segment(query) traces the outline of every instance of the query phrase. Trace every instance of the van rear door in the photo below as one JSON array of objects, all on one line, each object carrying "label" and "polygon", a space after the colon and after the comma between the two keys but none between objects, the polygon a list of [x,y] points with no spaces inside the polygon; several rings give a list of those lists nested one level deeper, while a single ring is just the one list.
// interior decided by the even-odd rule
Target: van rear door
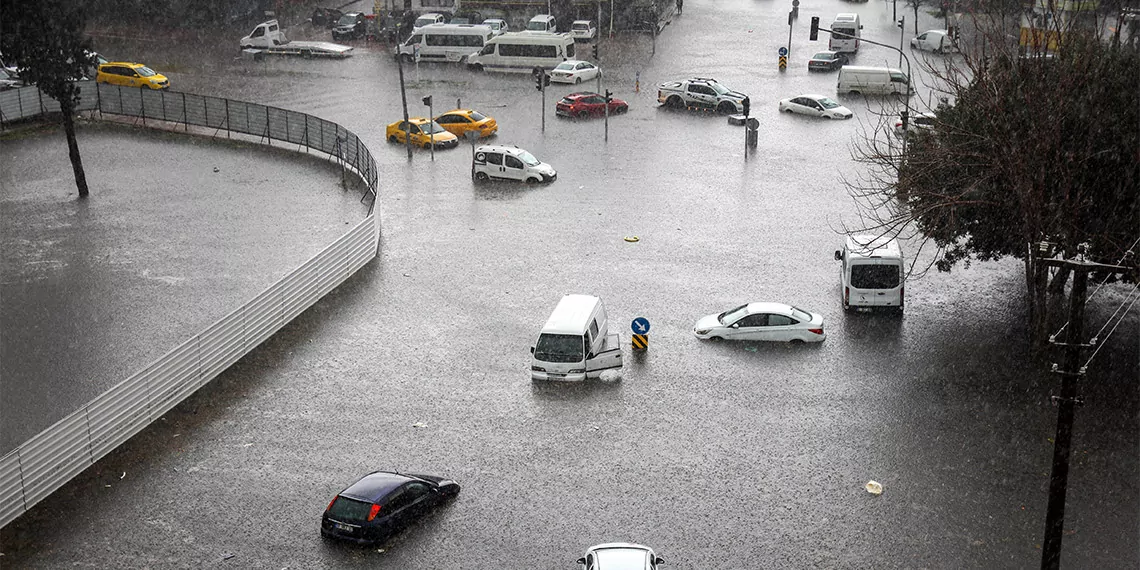
[{"label": "van rear door", "polygon": [[587,378],[596,378],[600,376],[602,371],[610,369],[620,369],[622,366],[622,353],[620,343],[620,335],[616,332],[612,332],[607,335],[600,351],[591,358],[586,359]]}]

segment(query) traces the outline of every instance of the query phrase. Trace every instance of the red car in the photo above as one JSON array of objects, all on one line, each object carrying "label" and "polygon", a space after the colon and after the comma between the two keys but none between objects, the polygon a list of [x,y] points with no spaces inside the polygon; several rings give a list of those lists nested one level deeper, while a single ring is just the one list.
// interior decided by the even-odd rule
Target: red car
[{"label": "red car", "polygon": [[[580,92],[567,95],[556,104],[556,115],[567,117],[585,118],[593,116],[604,116],[606,104],[604,96],[590,92]],[[625,113],[629,108],[625,101],[612,97],[608,107],[610,115]]]}]

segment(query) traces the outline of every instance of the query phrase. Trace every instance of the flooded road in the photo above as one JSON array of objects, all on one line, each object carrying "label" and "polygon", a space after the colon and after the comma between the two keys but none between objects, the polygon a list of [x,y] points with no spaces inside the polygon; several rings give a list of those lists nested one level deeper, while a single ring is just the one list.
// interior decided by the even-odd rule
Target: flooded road
[{"label": "flooded road", "polygon": [[[859,223],[842,181],[861,174],[849,155],[852,142],[894,103],[843,99],[856,118],[833,122],[778,114],[778,99],[804,93],[835,94],[835,73],[807,74],[806,57],[827,44],[807,42],[808,18],[859,10],[869,37],[897,42],[890,4],[827,2],[799,12],[788,72],[776,69],[776,50],[787,42],[786,9],[764,1],[690,2],[652,47],[651,37],[623,35],[601,42],[605,83],[631,110],[610,120],[608,144],[600,121],[556,120],[553,101],[576,88],[550,86],[545,133],[540,129],[541,97],[530,77],[472,73],[457,67],[422,64],[405,69],[410,115],[425,115],[420,97],[433,95],[438,115],[455,98],[498,119],[498,143],[519,145],[559,169],[558,181],[546,186],[476,185],[470,179],[470,148],[413,154],[385,141],[384,126],[402,115],[396,65],[381,45],[360,44],[348,60],[241,59],[226,45],[180,53],[147,45],[97,46],[169,71],[174,89],[266,103],[334,120],[360,135],[381,163],[381,251],[380,258],[206,388],[2,532],[5,563],[27,568],[65,565],[179,567],[569,568],[587,546],[608,540],[648,543],[675,568],[1020,568],[1039,564],[1056,409],[1048,403],[1059,382],[1029,357],[1025,340],[1022,265],[1010,259],[926,275],[907,283],[905,316],[843,314],[834,251],[842,246],[841,228]],[[1072,567],[1133,567],[1140,563],[1137,474],[1137,320],[1133,314],[1091,364],[1077,418],[1063,560]],[[378,468],[447,475],[464,485],[458,500],[379,548],[350,548],[320,540],[318,518],[331,497],[362,474]],[[621,381],[547,386],[529,381],[530,347],[559,297],[572,292],[602,296],[627,353]],[[814,346],[699,341],[691,332],[696,318],[750,301],[782,301],[824,314],[828,339]],[[710,77],[750,95],[760,125],[759,148],[745,157],[743,131],[717,116],[669,112],[656,105],[656,83],[693,76]],[[1108,286],[1089,307],[1089,322],[1099,327],[1125,295],[1120,286]],[[647,353],[630,352],[628,323],[640,315],[653,323]],[[855,59],[860,65],[897,64],[897,54],[865,50]],[[871,479],[884,485],[881,497],[862,490]]]}]

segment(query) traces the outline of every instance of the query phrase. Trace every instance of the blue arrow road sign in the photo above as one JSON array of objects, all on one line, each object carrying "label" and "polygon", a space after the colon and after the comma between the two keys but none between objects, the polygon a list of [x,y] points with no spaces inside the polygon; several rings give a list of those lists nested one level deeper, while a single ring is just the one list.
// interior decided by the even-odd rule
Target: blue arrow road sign
[{"label": "blue arrow road sign", "polygon": [[650,323],[646,318],[642,317],[637,317],[632,321],[631,326],[632,330],[634,334],[647,334],[650,328]]},{"label": "blue arrow road sign", "polygon": [[778,52],[780,56],[785,56],[789,53],[786,47],[780,47]]}]

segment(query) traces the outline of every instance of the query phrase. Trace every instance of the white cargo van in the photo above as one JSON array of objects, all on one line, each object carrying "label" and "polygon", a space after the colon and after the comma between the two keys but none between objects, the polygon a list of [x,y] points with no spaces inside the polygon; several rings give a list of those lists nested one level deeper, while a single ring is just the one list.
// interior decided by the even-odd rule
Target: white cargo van
[{"label": "white cargo van", "polygon": [[398,53],[406,61],[413,61],[418,55],[419,61],[463,62],[475,50],[482,48],[494,35],[490,26],[466,24],[431,24],[418,29],[405,43],[398,46]]},{"label": "white cargo van", "polygon": [[619,333],[608,331],[608,321],[605,308],[600,298],[588,295],[572,294],[562,298],[543,327],[535,345],[531,349],[533,356],[531,375],[533,380],[581,381],[590,378],[598,378],[604,370],[622,368],[622,356]]},{"label": "white cargo van", "polygon": [[841,95],[848,94],[878,95],[899,94],[909,95],[914,93],[909,88],[909,77],[899,69],[882,67],[868,67],[846,65],[840,68],[837,83],[837,93]]},{"label": "white cargo van", "polygon": [[494,37],[484,45],[483,49],[469,55],[467,59],[468,68],[477,71],[493,71],[529,73],[537,66],[546,69],[552,69],[563,61],[575,58],[575,41],[567,34],[530,33],[524,32],[509,32]]},{"label": "white cargo van", "polygon": [[829,42],[829,49],[836,52],[851,53],[857,52],[860,42],[862,25],[858,14],[850,13],[839,13],[831,24],[831,32]]},{"label": "white cargo van", "polygon": [[898,240],[868,235],[849,235],[843,249],[835,251],[835,259],[841,261],[842,303],[844,310],[888,309],[902,312],[904,303],[904,279],[905,271],[902,252]]}]

